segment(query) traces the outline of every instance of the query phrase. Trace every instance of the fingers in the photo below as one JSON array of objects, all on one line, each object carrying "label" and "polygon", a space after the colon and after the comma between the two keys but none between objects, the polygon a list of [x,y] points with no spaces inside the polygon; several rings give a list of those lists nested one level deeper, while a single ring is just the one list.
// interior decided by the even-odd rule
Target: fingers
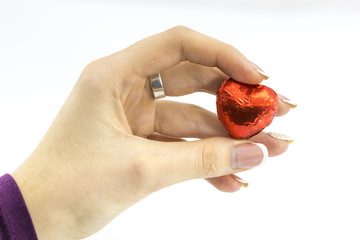
[{"label": "fingers", "polygon": [[[277,156],[285,152],[288,148],[289,142],[270,137],[267,133],[262,132],[249,139],[254,142],[263,144],[267,147],[268,151],[269,157]],[[206,179],[212,185],[219,190],[225,192],[233,192],[237,191],[242,187],[247,187],[248,183],[243,180],[235,175],[228,175],[224,176],[219,177]],[[250,169],[244,169],[245,171]]]},{"label": "fingers", "polygon": [[[234,174],[230,174],[232,175],[228,175],[212,178],[208,178],[204,179],[206,180],[216,188],[221,191],[226,192],[233,192],[238,191],[242,186],[247,187],[248,183],[243,180]],[[166,142],[181,142],[185,141],[184,139],[171,137],[167,136],[157,133],[154,133],[150,135],[149,134],[148,139],[149,139],[157,141]]]},{"label": "fingers", "polygon": [[147,138],[151,140],[165,142],[181,142],[186,141],[185,139],[173,137],[168,136],[157,133],[153,133],[151,134],[147,137]]},{"label": "fingers", "polygon": [[288,148],[290,142],[278,139],[275,138],[264,132],[260,132],[260,133],[248,139],[255,142],[264,144],[268,149],[269,155],[271,157],[280,155],[285,152]]},{"label": "fingers", "polygon": [[261,82],[264,77],[256,71],[256,70],[240,52],[231,46],[212,38],[192,30],[185,27],[177,27],[145,39],[135,44],[122,52],[121,56],[125,56],[133,71],[139,75],[145,77],[155,73],[164,71],[174,66],[183,61],[189,61],[198,64],[211,67],[216,67],[226,74],[234,79],[245,83],[254,84]]},{"label": "fingers", "polygon": [[221,191],[226,192],[234,192],[238,191],[241,187],[245,186],[246,187],[247,186],[245,182],[240,182],[237,176],[233,174],[229,175],[228,175],[212,178],[206,178],[205,180],[209,182],[211,184],[216,188]]},{"label": "fingers", "polygon": [[[179,142],[163,143],[157,142],[157,146],[152,148],[156,154],[156,165],[148,167],[154,171],[163,173],[162,180],[166,179],[171,184],[195,178],[212,178],[235,173],[245,169],[252,168],[261,164],[268,154],[265,146],[260,144],[256,144],[244,141],[240,141],[227,138],[216,137],[197,141],[187,142]],[[152,157],[147,154],[147,158]]]},{"label": "fingers", "polygon": [[[156,121],[158,126],[155,129],[163,134],[173,136],[170,140],[175,137],[191,137],[204,138],[216,136],[224,136],[228,137],[228,134],[217,118],[217,115],[213,113],[194,105],[167,101],[157,101]],[[285,152],[288,147],[289,142],[274,138],[266,133],[262,132],[249,139],[255,142],[264,144],[267,147],[269,156],[275,156]],[[206,180],[221,191],[228,192],[233,192],[239,190],[244,184],[244,182],[233,175],[226,175],[224,176],[207,178]],[[252,168],[245,168],[240,171],[251,169]]]},{"label": "fingers", "polygon": [[[164,86],[167,96],[180,96],[197,92],[206,92],[215,95],[220,86],[222,82],[227,76],[217,68],[203,66],[187,62],[183,62],[161,73]],[[280,94],[278,94],[279,101],[278,102],[279,106],[278,109],[277,116],[282,116],[289,112],[291,108],[295,108],[297,105],[287,98]]]},{"label": "fingers", "polygon": [[[155,131],[166,136],[177,138],[200,138],[200,139],[218,136],[229,137],[229,135],[226,130],[218,119],[216,114],[200,107],[195,105],[168,101],[157,101],[156,104],[155,127]],[[267,133],[262,132],[249,139],[252,141],[265,144],[268,149],[270,156],[276,156],[285,152],[288,147],[289,142],[277,139],[268,135]]]},{"label": "fingers", "polygon": [[297,106],[297,104],[293,101],[283,95],[278,93],[279,104],[278,114],[276,115],[281,116],[287,113],[292,108],[296,108]]},{"label": "fingers", "polygon": [[215,95],[223,80],[226,76],[223,72],[216,68],[203,66],[187,62],[184,62],[179,64],[174,67],[162,72],[161,73],[165,90],[167,96],[180,96],[197,92],[207,92]]},{"label": "fingers", "polygon": [[[206,178],[205,180],[209,182],[212,185],[219,190],[225,192],[233,192],[237,191],[242,187],[247,187],[248,185],[249,184],[234,174],[230,174],[232,175],[228,175],[212,178]],[[166,142],[181,142],[185,141],[184,139],[171,137],[167,136],[157,133],[154,133],[150,135],[149,134],[148,139],[149,139],[157,141]],[[246,170],[248,169],[243,169]]]},{"label": "fingers", "polygon": [[278,105],[278,109],[277,116],[282,116],[288,113],[292,107],[287,103],[286,103],[281,99],[279,97]]},{"label": "fingers", "polygon": [[[237,191],[242,187],[247,187],[248,183],[239,177],[234,174],[229,174],[231,175],[219,176],[221,177],[208,178],[204,179],[207,181],[216,188],[221,191],[226,192],[233,192]],[[158,133],[154,133],[150,135],[149,134],[148,139],[149,139],[157,141],[166,142],[182,142],[186,140],[179,138],[169,137]],[[244,169],[244,171],[245,171],[249,169]]]},{"label": "fingers", "polygon": [[197,138],[206,138],[216,136],[222,136],[227,137],[228,133],[217,118],[216,114],[196,105],[180,103],[171,101],[166,101],[156,101],[155,126],[155,131],[165,135],[174,137]]},{"label": "fingers", "polygon": [[[265,146],[259,143],[255,144],[247,141],[241,141],[228,138],[215,137],[197,141],[189,142],[152,142],[157,144],[150,146],[146,146],[146,156],[145,160],[148,166],[143,169],[151,169],[152,174],[150,174],[151,181],[149,180],[151,187],[157,189],[161,188],[184,181],[197,178],[204,178],[220,191],[229,192],[234,192],[247,185],[247,183],[232,174],[235,173],[248,170],[261,164],[267,158],[268,154]],[[161,172],[161,179],[155,180],[155,184],[152,179],[159,175]],[[259,138],[260,142],[265,139]],[[265,142],[269,143],[267,139]]]}]

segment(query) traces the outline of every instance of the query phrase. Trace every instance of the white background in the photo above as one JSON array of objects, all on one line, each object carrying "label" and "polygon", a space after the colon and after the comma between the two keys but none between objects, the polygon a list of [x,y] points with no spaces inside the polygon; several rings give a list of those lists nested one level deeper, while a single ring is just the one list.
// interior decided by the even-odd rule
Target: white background
[{"label": "white background", "polygon": [[[359,108],[360,6],[357,1],[320,1],[258,0],[158,1],[84,1],[26,1],[0,0],[0,174],[13,171],[28,157],[46,131],[68,95],[84,66],[92,60],[120,50],[145,37],[178,25],[184,25],[233,45],[265,70],[271,77],[266,84],[298,103],[298,107],[284,117],[275,119],[269,130],[285,133],[297,139],[283,156],[269,159],[265,165],[251,171],[239,175],[250,182],[250,187],[233,194],[219,192],[202,180],[188,181],[157,192],[127,210],[101,231],[88,239],[242,239],[246,240],[275,239],[360,239],[360,203]],[[202,94],[194,94],[176,100],[195,103],[215,112],[215,97]]]}]

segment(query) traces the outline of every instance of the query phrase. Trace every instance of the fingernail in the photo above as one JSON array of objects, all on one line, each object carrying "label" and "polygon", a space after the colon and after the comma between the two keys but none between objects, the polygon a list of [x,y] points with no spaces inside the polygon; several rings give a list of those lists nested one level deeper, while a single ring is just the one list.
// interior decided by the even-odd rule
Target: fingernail
[{"label": "fingernail", "polygon": [[250,61],[249,62],[254,68],[263,78],[264,80],[268,80],[269,78],[269,76],[265,73],[263,69],[262,69],[257,65],[254,63]]},{"label": "fingernail", "polygon": [[241,178],[234,174],[230,175],[234,180],[240,183],[241,183],[241,185],[242,187],[247,188],[249,184],[249,183]]},{"label": "fingernail", "polygon": [[279,133],[272,132],[268,132],[267,134],[272,137],[276,139],[287,141],[290,143],[294,142],[295,139],[287,135]]},{"label": "fingernail", "polygon": [[256,143],[242,143],[244,144],[240,144],[233,147],[231,155],[231,164],[233,169],[237,169],[250,168],[260,165],[268,156],[268,152],[266,146],[262,144]]},{"label": "fingernail", "polygon": [[259,69],[256,69],[257,72],[262,76],[264,80],[268,80],[269,78],[269,76],[263,71]]},{"label": "fingernail", "polygon": [[278,93],[278,98],[285,103],[290,105],[291,108],[296,108],[297,106],[297,104],[288,98]]}]

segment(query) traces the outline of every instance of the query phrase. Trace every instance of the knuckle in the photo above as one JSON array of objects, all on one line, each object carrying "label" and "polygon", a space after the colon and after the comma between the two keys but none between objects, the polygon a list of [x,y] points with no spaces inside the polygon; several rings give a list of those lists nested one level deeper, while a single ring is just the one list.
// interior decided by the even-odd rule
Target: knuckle
[{"label": "knuckle", "polygon": [[133,159],[132,159],[129,171],[126,173],[129,177],[129,183],[133,184],[134,188],[132,189],[136,189],[141,193],[145,193],[145,195],[148,195],[159,190],[164,187],[168,185],[167,179],[167,175],[166,166],[159,166],[148,160],[156,157],[148,152],[140,153]]},{"label": "knuckle", "polygon": [[209,177],[217,175],[217,174],[222,167],[222,161],[223,157],[222,153],[215,148],[214,146],[215,145],[208,142],[204,142],[200,149],[201,149],[200,154],[202,155],[198,158],[200,159],[198,166],[198,170],[206,176]]},{"label": "knuckle", "polygon": [[203,108],[195,104],[187,104],[190,109],[192,110],[196,110],[200,111],[204,109]]},{"label": "knuckle", "polygon": [[202,134],[201,121],[196,117],[199,111],[201,113],[204,109],[201,107],[197,105],[193,104],[186,104],[185,106],[186,111],[183,111],[183,118],[187,120],[187,124],[189,127],[190,131],[190,135],[195,138],[203,138]]},{"label": "knuckle", "polygon": [[104,64],[102,60],[98,59],[91,62],[86,66],[82,72],[78,82],[78,85],[86,90],[97,89],[99,86],[101,81],[104,77],[104,75],[102,69]]},{"label": "knuckle", "polygon": [[129,170],[126,174],[130,178],[128,182],[128,183],[132,185],[135,190],[141,194],[145,195],[145,196],[150,194],[158,189],[154,181],[155,178],[156,180],[156,176],[149,166],[144,160],[137,159],[132,162],[132,163]]},{"label": "knuckle", "polygon": [[183,26],[176,26],[166,31],[167,36],[166,36],[169,41],[173,43],[177,47],[179,48],[180,56],[179,56],[181,61],[187,60],[186,59],[186,53],[184,47],[184,42],[188,41],[188,36],[193,34],[194,32],[194,31],[187,27]]},{"label": "knuckle", "polygon": [[200,91],[204,91],[203,86],[203,84],[199,75],[200,74],[194,74],[193,77],[194,75],[194,79],[193,83],[194,81],[193,91],[196,92]]},{"label": "knuckle", "polygon": [[[186,119],[188,119],[189,124],[191,131],[191,136],[202,139],[204,137],[203,135],[203,131],[202,127],[201,120],[196,117],[186,116]],[[204,110],[203,108],[197,105],[193,104],[187,104],[187,109],[191,111],[188,112],[190,113],[194,116],[197,116],[199,112],[201,114]]]},{"label": "knuckle", "polygon": [[96,76],[98,75],[100,71],[99,70],[103,68],[105,64],[104,63],[104,59],[97,59],[87,64],[84,69],[82,73],[82,76],[84,76],[84,75],[88,77],[91,76]]},{"label": "knuckle", "polygon": [[200,128],[200,125],[198,121],[197,120],[193,120],[192,122],[191,120],[192,126],[192,136],[196,137],[194,138],[200,138],[201,140],[202,136]]},{"label": "knuckle", "polygon": [[131,176],[131,182],[133,182],[137,185],[139,186],[143,186],[149,180],[150,176],[150,172],[148,167],[146,163],[143,161],[139,159],[137,159],[133,161],[130,168],[130,172],[129,176]]},{"label": "knuckle", "polygon": [[179,35],[185,34],[193,30],[191,30],[191,29],[187,27],[182,25],[177,25],[179,26],[176,26],[170,29],[170,32],[174,34]]},{"label": "knuckle", "polygon": [[148,185],[148,179],[151,178],[147,164],[143,161],[137,158],[132,158],[130,162],[128,162],[122,167],[124,171],[116,172],[117,178],[118,176],[119,181],[116,186],[122,192],[126,187],[128,196],[128,198],[136,201],[145,197],[153,192]]},{"label": "knuckle", "polygon": [[[122,54],[118,54],[116,58],[111,56],[106,57],[95,60],[86,65],[81,74],[78,81],[77,87],[84,92],[109,93],[119,98],[119,89],[124,89],[137,83],[133,78],[130,79],[124,76],[134,76],[128,64],[120,64],[124,62]],[[100,91],[104,90],[105,92]],[[110,92],[107,90],[111,90]],[[121,68],[118,67],[121,66]]]}]

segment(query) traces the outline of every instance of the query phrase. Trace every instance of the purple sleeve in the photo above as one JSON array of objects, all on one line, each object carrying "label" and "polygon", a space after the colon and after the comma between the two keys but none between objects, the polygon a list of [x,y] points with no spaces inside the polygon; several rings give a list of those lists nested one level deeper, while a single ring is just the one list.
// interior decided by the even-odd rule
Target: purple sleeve
[{"label": "purple sleeve", "polygon": [[20,190],[15,181],[8,173],[0,178],[0,240],[37,240],[37,236],[28,210],[23,197]]}]

